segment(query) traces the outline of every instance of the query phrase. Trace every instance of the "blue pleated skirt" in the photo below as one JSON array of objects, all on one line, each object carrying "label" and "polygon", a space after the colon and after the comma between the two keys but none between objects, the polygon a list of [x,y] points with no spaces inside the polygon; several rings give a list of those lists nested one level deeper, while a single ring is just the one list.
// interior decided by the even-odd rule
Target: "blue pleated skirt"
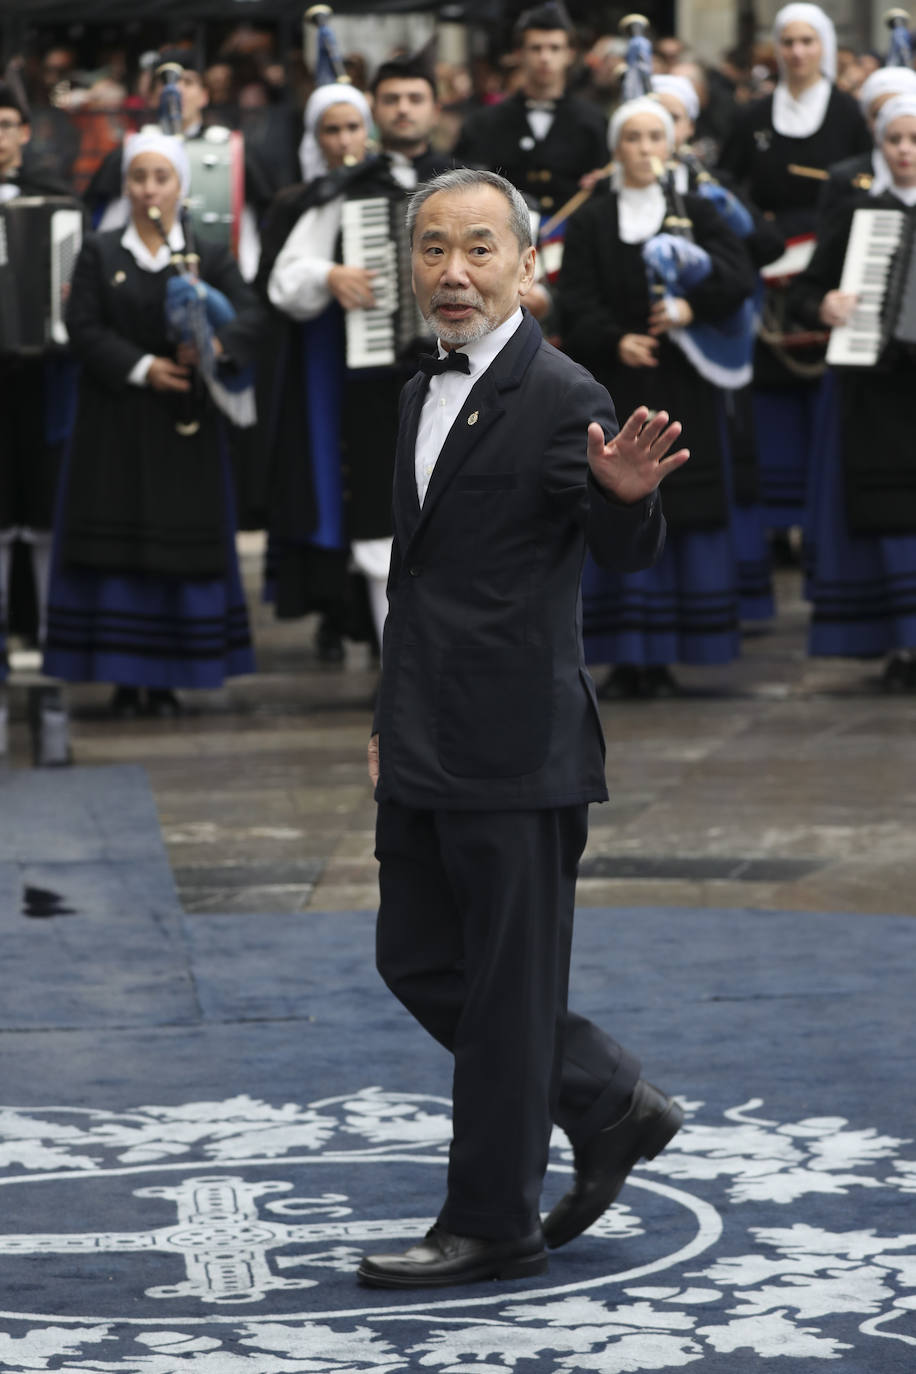
[{"label": "blue pleated skirt", "polygon": [[754,389],[754,414],[759,463],[759,473],[764,525],[773,530],[805,525],[810,458],[816,442],[818,410],[822,380],[777,387],[758,387]]},{"label": "blue pleated skirt", "polygon": [[586,661],[591,664],[631,664],[643,667],[676,664],[721,664],[736,658],[740,651],[738,592],[731,530],[669,532],[664,552],[654,566],[641,572],[621,574],[601,570],[588,555],[582,581],[584,645]]},{"label": "blue pleated skirt", "polygon": [[815,552],[809,574],[812,617],[809,633],[809,651],[813,656],[879,657],[900,649],[916,649],[916,535],[851,535],[847,529],[842,460],[841,430],[836,378],[829,374],[812,472],[812,526]]},{"label": "blue pleated skirt", "polygon": [[345,337],[342,311],[331,307],[314,319],[302,323],[302,374],[297,383],[305,388],[307,427],[299,453],[286,455],[285,461],[304,464],[309,470],[316,515],[314,529],[295,536],[278,534],[276,530],[268,530],[262,597],[267,604],[276,602],[277,566],[290,549],[309,547],[331,551],[346,551],[348,542],[345,525],[344,484],[341,466],[341,421],[345,375]]},{"label": "blue pleated skirt", "polygon": [[[152,574],[117,574],[61,565],[57,539],[53,554],[44,673],[71,682],[101,682],[158,689],[219,688],[227,677],[251,673],[255,670],[246,603],[240,577],[234,539],[235,516],[228,463],[224,455],[226,573],[220,578],[194,581]],[[67,473],[65,468],[61,485],[61,503],[65,500]]]}]

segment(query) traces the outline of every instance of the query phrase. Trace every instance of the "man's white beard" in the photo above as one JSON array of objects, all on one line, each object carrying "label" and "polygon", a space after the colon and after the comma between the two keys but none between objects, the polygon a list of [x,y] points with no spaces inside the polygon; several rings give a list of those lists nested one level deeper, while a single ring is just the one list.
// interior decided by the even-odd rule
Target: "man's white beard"
[{"label": "man's white beard", "polygon": [[458,304],[445,297],[439,298],[434,292],[429,304],[429,313],[424,317],[430,330],[437,335],[441,342],[455,347],[471,343],[483,337],[493,329],[495,322],[482,310],[483,300],[479,296],[477,300],[461,302],[474,306],[476,313],[464,321],[450,321],[438,318],[437,307],[443,304]]}]

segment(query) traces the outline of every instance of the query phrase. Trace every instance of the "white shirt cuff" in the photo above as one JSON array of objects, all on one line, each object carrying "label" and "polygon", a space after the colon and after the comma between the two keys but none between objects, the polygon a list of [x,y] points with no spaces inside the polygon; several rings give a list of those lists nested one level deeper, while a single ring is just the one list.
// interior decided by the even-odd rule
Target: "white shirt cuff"
[{"label": "white shirt cuff", "polygon": [[130,384],[137,386],[145,386],[150,368],[155,359],[155,355],[147,354],[142,357],[129,372],[127,380]]}]

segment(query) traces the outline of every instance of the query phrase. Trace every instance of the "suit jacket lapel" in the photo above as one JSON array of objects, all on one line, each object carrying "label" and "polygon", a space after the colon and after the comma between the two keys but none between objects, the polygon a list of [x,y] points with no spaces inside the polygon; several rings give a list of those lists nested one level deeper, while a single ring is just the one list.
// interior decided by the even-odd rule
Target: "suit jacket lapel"
[{"label": "suit jacket lapel", "polygon": [[416,441],[422,406],[428,387],[428,379],[419,371],[405,389],[397,446],[395,473],[394,506],[395,523],[401,544],[405,548],[413,534],[420,516],[420,508],[416,484],[415,461]]},{"label": "suit jacket lapel", "polygon": [[[506,412],[500,394],[518,386],[524,373],[541,344],[542,337],[539,325],[526,311],[521,325],[472,388],[448,434],[438,457],[414,533],[422,531],[432,511],[453,478],[499,418]],[[414,442],[409,451],[412,457],[415,449],[416,429],[414,425],[413,434]]]}]

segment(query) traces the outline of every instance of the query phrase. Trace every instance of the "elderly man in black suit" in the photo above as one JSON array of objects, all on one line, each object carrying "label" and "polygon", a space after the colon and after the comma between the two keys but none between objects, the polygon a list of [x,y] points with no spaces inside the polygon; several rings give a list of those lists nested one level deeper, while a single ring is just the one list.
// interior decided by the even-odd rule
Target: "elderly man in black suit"
[{"label": "elderly man in black suit", "polygon": [[[588,372],[551,347],[520,302],[532,285],[535,258],[526,203],[509,182],[492,173],[459,169],[442,174],[416,192],[409,206],[415,295],[440,345],[402,394],[394,493],[394,539],[381,685],[368,759],[378,801],[377,854],[380,864],[378,966],[386,983],[425,1028],[454,1054],[453,1134],[445,1205],[425,1239],[402,1254],[367,1256],[358,1270],[363,1283],[389,1287],[438,1286],[540,1273],[548,1265],[544,1245],[559,1246],[586,1229],[613,1201],[638,1158],[656,1156],[683,1121],[679,1105],[641,1079],[637,1058],[566,1006],[576,873],[587,834],[587,804],[607,799],[600,718],[582,650],[580,577],[586,542],[599,563],[628,570],[651,565],[665,538],[658,483],[687,459],[686,449],[667,456],[681,427],[639,409],[619,431],[610,397]],[[541,1225],[539,1203],[553,1122],[564,1129],[574,1146],[575,1184]]]}]

